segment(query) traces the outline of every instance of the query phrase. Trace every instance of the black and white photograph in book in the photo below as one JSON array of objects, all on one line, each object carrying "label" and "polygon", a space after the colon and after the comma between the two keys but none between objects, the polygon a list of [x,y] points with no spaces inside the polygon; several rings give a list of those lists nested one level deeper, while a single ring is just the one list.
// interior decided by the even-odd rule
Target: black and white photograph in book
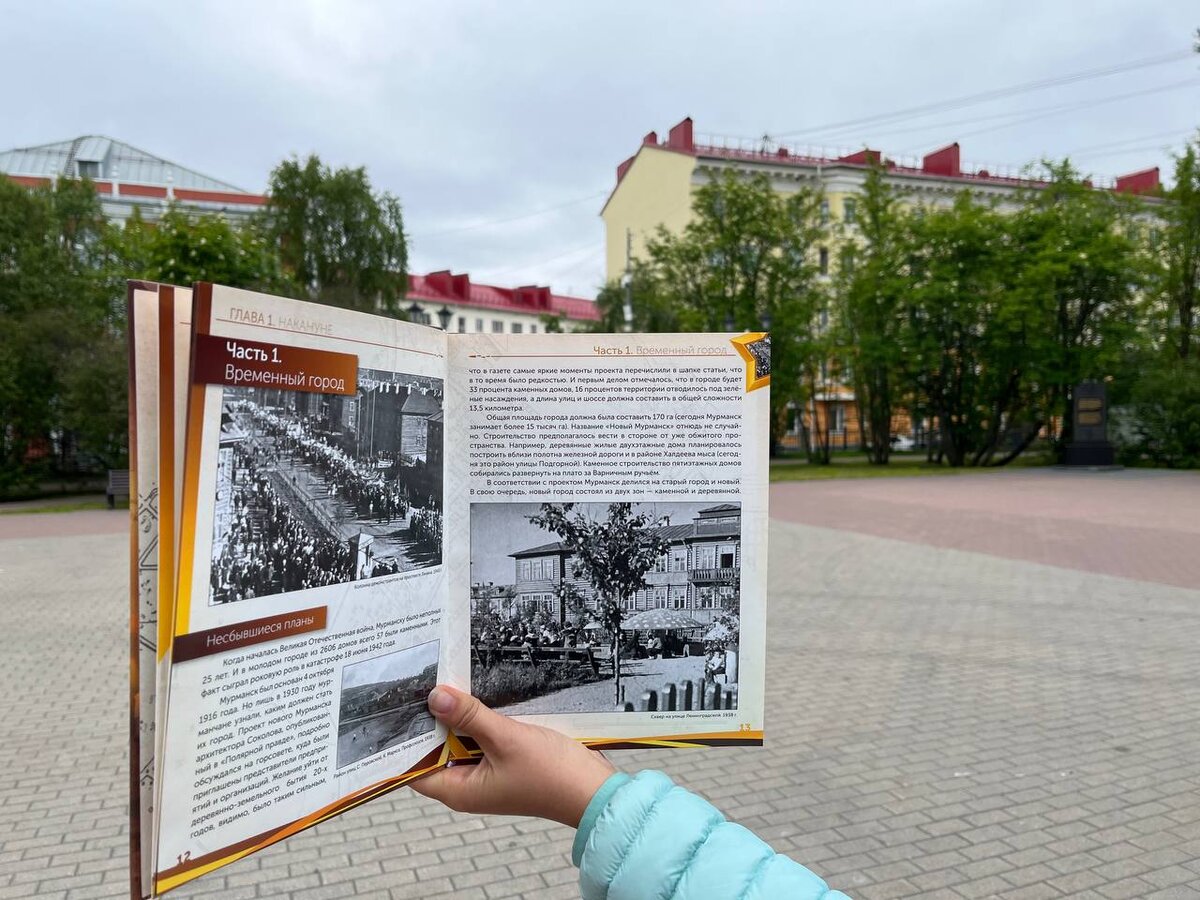
[{"label": "black and white photograph in book", "polygon": [[736,709],[740,645],[741,509],[738,503],[650,503],[594,502],[573,504],[479,503],[471,506],[471,623],[472,693],[507,714]]},{"label": "black and white photograph in book", "polygon": [[340,696],[337,750],[337,769],[434,730],[435,723],[426,706],[426,698],[436,683],[440,643],[436,640],[345,666],[343,670]]},{"label": "black and white photograph in book", "polygon": [[360,368],[356,395],[349,396],[247,387],[223,389],[217,472],[209,603],[222,604],[435,566],[442,562],[443,518],[443,383],[441,379]]}]

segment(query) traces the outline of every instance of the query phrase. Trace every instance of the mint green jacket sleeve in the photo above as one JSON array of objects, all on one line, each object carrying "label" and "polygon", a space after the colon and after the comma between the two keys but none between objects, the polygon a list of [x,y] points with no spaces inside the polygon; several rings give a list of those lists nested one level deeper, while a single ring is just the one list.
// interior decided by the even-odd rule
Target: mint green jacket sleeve
[{"label": "mint green jacket sleeve", "polygon": [[816,874],[773,850],[746,828],[727,821],[710,803],[678,786],[661,772],[645,771],[632,778],[623,774],[612,775],[594,796],[581,821],[573,849],[573,860],[579,868],[582,900],[828,900],[849,900],[843,893],[831,890]]}]

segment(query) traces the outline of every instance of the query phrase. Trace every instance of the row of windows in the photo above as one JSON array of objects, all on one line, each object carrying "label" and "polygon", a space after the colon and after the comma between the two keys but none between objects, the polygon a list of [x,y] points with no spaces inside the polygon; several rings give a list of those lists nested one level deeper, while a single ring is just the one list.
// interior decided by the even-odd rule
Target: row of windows
[{"label": "row of windows", "polygon": [[[482,333],[490,329],[490,333],[505,333],[504,320],[490,320],[490,323],[486,323],[484,318],[474,318],[474,333]],[[468,333],[468,316],[457,316],[458,333]],[[511,322],[509,333],[518,334],[525,332],[525,323],[517,322]],[[528,323],[528,333],[533,334],[538,332],[538,325],[534,323]]]},{"label": "row of windows", "polygon": [[[692,549],[692,569],[732,568],[737,566],[737,544],[731,543],[723,545],[697,544]],[[523,582],[542,580],[553,580],[559,577],[559,557],[546,557],[517,560],[517,580]],[[687,547],[676,547],[656,559],[652,572],[656,573],[685,572],[689,567]],[[738,521],[731,516],[728,521]]]},{"label": "row of windows", "polygon": [[[505,321],[496,319],[486,320],[481,317],[475,317],[473,333],[481,333],[488,332],[498,334],[505,333]],[[409,313],[410,321],[418,324],[435,325],[434,314],[428,309],[422,309],[414,304],[415,309],[410,309]],[[538,333],[538,325],[534,323],[511,322],[508,332],[514,334],[527,333],[533,334]],[[468,333],[469,316],[458,315],[457,320],[457,332],[462,333]],[[526,333],[526,323],[528,328]]]},{"label": "row of windows", "polygon": [[627,611],[666,608],[679,610],[700,609],[718,609],[724,600],[733,600],[735,588],[731,585],[710,586],[695,586],[690,596],[686,585],[672,585],[646,589],[636,593],[634,597],[624,601],[623,608]]},{"label": "row of windows", "polygon": [[548,558],[518,560],[517,573],[518,581],[552,580],[557,578],[559,573],[558,557],[546,557]]},{"label": "row of windows", "polygon": [[[848,198],[843,200],[843,221],[848,224],[854,224],[856,221],[856,200]],[[820,218],[823,225],[830,221],[830,204],[827,199],[821,201],[820,210]]]}]

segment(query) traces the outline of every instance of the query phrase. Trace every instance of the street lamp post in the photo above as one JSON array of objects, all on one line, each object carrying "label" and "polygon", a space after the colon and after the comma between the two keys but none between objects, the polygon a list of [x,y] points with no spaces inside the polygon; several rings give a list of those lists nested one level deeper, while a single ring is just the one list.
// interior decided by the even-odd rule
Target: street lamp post
[{"label": "street lamp post", "polygon": [[440,322],[441,327],[443,331],[447,331],[451,319],[453,315],[452,311],[447,306],[443,305],[443,307],[437,311],[437,315]]}]

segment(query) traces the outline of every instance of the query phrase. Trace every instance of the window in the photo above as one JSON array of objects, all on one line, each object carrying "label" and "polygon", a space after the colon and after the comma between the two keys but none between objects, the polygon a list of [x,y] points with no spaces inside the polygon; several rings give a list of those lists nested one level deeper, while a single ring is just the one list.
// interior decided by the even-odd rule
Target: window
[{"label": "window", "polygon": [[665,554],[656,558],[654,563],[653,570],[656,573],[665,573],[667,570],[667,556]]},{"label": "window", "polygon": [[95,179],[100,176],[100,164],[96,161],[91,161],[77,160],[76,163],[78,176],[81,178]]},{"label": "window", "polygon": [[656,587],[654,591],[654,608],[666,608],[668,604],[668,589],[666,585]]},{"label": "window", "polygon": [[827,407],[830,431],[837,433],[845,432],[845,405],[838,403],[834,403]]},{"label": "window", "polygon": [[820,222],[823,224],[828,224],[830,217],[830,205],[827,199],[820,202]]},{"label": "window", "polygon": [[514,322],[511,326],[511,332],[515,334],[522,333],[523,329],[522,323],[518,323]]},{"label": "window", "polygon": [[687,569],[687,555],[686,548],[676,548],[671,551],[671,572],[681,572]]},{"label": "window", "polygon": [[713,586],[703,586],[698,589],[697,601],[697,608],[702,609],[712,609],[715,605],[716,594]]},{"label": "window", "polygon": [[458,316],[458,332],[463,333],[467,332],[467,322],[466,317],[462,316]]},{"label": "window", "polygon": [[733,548],[723,548],[720,555],[719,566],[721,568],[733,568],[735,565],[735,552]]},{"label": "window", "polygon": [[843,218],[846,224],[853,224],[856,220],[856,201],[852,199],[845,199],[843,202]]},{"label": "window", "polygon": [[536,324],[531,324],[529,329],[529,333],[534,334],[536,334],[538,329]]},{"label": "window", "polygon": [[694,551],[697,569],[711,569],[716,567],[716,550],[715,546],[709,545],[703,546],[695,546]]},{"label": "window", "polygon": [[669,604],[672,609],[688,609],[687,590],[686,585],[672,585],[670,588],[670,600]]},{"label": "window", "polygon": [[828,248],[822,247],[818,250],[819,256],[819,275],[829,275],[829,252]]},{"label": "window", "polygon": [[494,333],[503,333],[504,329],[504,325],[503,321],[499,320],[492,320],[491,325],[491,331]]},{"label": "window", "polygon": [[484,331],[484,320],[481,318],[475,318],[475,329],[476,333]]}]

